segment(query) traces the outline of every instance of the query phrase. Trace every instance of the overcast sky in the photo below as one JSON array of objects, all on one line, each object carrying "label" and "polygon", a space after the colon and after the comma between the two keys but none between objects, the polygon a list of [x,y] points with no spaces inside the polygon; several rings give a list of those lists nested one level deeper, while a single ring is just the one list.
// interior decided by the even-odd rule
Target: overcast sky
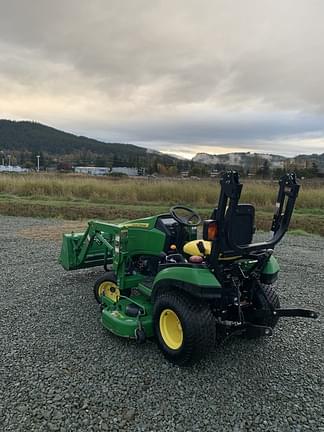
[{"label": "overcast sky", "polygon": [[198,152],[223,153],[234,151],[254,151],[293,155],[300,153],[324,153],[324,1],[320,0],[145,0],[0,0],[0,118],[35,120],[67,131],[108,141],[128,142],[188,157]]}]

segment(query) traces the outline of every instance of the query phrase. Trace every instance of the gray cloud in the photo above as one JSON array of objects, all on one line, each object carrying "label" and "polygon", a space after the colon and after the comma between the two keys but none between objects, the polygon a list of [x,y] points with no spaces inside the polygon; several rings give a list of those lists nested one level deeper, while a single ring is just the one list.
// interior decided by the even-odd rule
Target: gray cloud
[{"label": "gray cloud", "polygon": [[174,118],[170,117],[152,121],[148,123],[144,121],[127,121],[114,125],[108,126],[107,130],[93,130],[93,135],[103,140],[109,131],[114,140],[126,139],[128,141],[143,145],[149,143],[150,147],[164,151],[174,151],[178,149],[180,153],[199,151],[218,152],[232,151],[236,149],[272,152],[284,155],[292,155],[305,152],[323,152],[324,117],[319,115],[307,115],[293,112],[263,113],[232,113],[231,114],[214,116],[213,118],[179,117]]},{"label": "gray cloud", "polygon": [[201,148],[246,149],[284,153],[324,151],[324,55],[324,29],[322,22],[324,3],[316,0],[288,0],[284,2],[265,0],[176,1],[150,1],[64,0],[2,1],[0,19],[0,117],[6,117],[34,119],[78,133],[97,136],[108,141],[117,139],[163,149],[172,147],[174,151],[193,153]]}]

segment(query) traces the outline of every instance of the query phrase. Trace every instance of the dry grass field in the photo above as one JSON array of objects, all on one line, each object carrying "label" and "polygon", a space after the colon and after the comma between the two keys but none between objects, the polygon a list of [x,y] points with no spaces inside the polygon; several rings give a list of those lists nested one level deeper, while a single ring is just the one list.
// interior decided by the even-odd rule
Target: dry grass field
[{"label": "dry grass field", "polygon": [[[218,179],[199,180],[185,179],[118,179],[85,177],[73,175],[36,174],[20,175],[1,174],[0,179],[0,213],[6,215],[46,217],[58,217],[66,219],[77,219],[98,218],[110,220],[121,219],[129,219],[166,211],[172,205],[182,203],[198,210],[203,217],[209,217],[212,208],[216,205],[219,192]],[[319,181],[304,181],[302,185],[291,226],[291,228],[324,235],[324,184]],[[252,203],[257,208],[257,228],[265,230],[269,228],[277,190],[277,182],[249,180],[245,180],[241,201]]]}]

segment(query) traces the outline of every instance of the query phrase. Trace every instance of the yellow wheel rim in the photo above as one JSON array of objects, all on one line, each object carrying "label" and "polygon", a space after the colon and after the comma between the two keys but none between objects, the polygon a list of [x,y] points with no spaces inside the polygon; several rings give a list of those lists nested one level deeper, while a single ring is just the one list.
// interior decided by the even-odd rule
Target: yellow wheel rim
[{"label": "yellow wheel rim", "polygon": [[114,282],[109,281],[105,281],[100,284],[98,288],[98,296],[100,297],[103,295],[108,298],[114,302],[118,301],[120,296],[120,292],[117,286]]},{"label": "yellow wheel rim", "polygon": [[183,331],[182,326],[180,320],[177,315],[173,310],[169,309],[166,309],[161,312],[159,324],[160,332],[164,342],[170,349],[176,350],[180,348],[183,342]]}]

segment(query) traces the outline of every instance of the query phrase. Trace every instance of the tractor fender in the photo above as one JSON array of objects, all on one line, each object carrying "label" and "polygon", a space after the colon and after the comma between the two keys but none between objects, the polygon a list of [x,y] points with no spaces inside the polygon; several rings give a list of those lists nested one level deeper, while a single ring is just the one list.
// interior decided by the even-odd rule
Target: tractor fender
[{"label": "tractor fender", "polygon": [[280,267],[276,258],[272,255],[271,255],[269,259],[266,263],[261,272],[261,282],[267,284],[272,284],[277,280],[279,271],[280,271]]},{"label": "tractor fender", "polygon": [[221,285],[218,280],[208,268],[192,265],[178,265],[174,264],[163,269],[156,275],[153,285],[151,297],[152,301],[154,302],[157,293],[163,290],[171,288],[176,290],[178,289],[189,294],[194,297],[204,299],[210,299],[208,300],[216,299],[221,297]]}]

